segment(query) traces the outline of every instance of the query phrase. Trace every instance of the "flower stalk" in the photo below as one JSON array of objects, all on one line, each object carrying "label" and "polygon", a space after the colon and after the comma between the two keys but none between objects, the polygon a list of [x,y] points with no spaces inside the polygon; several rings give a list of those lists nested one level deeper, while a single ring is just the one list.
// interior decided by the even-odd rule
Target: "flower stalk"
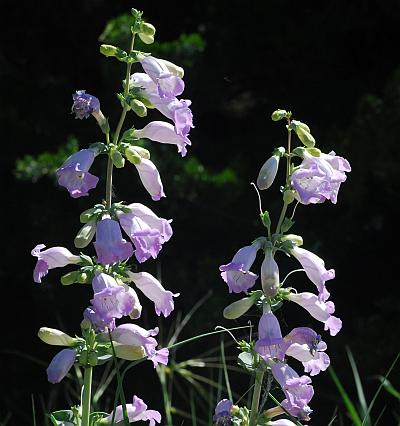
[{"label": "flower stalk", "polygon": [[257,424],[257,419],[260,399],[264,374],[264,370],[259,368],[256,373],[252,399],[251,410],[250,415],[249,426],[256,426]]},{"label": "flower stalk", "polygon": [[84,382],[82,392],[81,408],[82,410],[82,421],[81,426],[89,426],[90,415],[91,407],[91,398],[92,378],[92,374],[93,368],[90,366],[84,368]]}]

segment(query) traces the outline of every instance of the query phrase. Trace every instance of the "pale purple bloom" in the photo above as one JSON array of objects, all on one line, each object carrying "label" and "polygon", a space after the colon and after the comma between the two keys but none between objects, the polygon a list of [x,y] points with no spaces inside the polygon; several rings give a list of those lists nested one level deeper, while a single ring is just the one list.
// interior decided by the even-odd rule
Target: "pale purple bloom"
[{"label": "pale purple bloom", "polygon": [[228,426],[232,424],[232,420],[231,409],[233,405],[233,404],[230,400],[226,399],[221,399],[216,406],[215,411],[213,417],[213,419],[216,423],[216,425],[221,426]]},{"label": "pale purple bloom", "polygon": [[289,300],[298,304],[308,311],[315,319],[324,323],[324,329],[327,330],[329,329],[331,336],[335,336],[340,330],[342,326],[342,321],[338,318],[330,314],[334,313],[335,309],[334,303],[330,301],[324,302],[320,300],[315,294],[307,292],[301,293],[291,293],[287,296],[288,300]]},{"label": "pale purple bloom", "polygon": [[[126,404],[127,416],[128,414],[129,423],[140,421],[149,421],[148,426],[153,426],[157,423],[161,423],[161,415],[158,411],[152,410],[147,410],[147,406],[142,399],[138,398],[137,396],[133,396],[133,400],[132,404]],[[115,424],[124,423],[124,407],[120,405],[108,416],[102,419],[102,422],[106,422],[111,423],[113,418]]]},{"label": "pale purple bloom", "polygon": [[151,196],[154,201],[157,201],[161,199],[161,197],[165,197],[165,194],[163,190],[163,187],[159,173],[155,165],[151,160],[142,158],[140,163],[135,165],[138,171],[141,180],[143,185],[148,192]]},{"label": "pale purple bloom", "polygon": [[162,98],[172,98],[181,94],[184,90],[184,83],[182,79],[171,72],[163,62],[152,56],[147,56],[140,61],[143,68],[146,73],[152,80],[157,86],[159,96]]},{"label": "pale purple bloom", "polygon": [[135,137],[141,138],[145,138],[162,143],[169,144],[173,144],[177,145],[178,151],[183,158],[187,152],[186,145],[191,145],[191,141],[189,139],[186,134],[180,134],[176,133],[174,126],[172,124],[162,121],[154,121],[147,124],[144,128],[139,130],[135,130]]},{"label": "pale purple bloom", "polygon": [[93,175],[88,172],[93,162],[96,155],[94,151],[90,149],[82,149],[69,157],[59,169],[57,169],[56,173],[59,185],[65,187],[73,198],[77,198],[83,196],[87,196],[89,190],[95,188],[98,182],[99,178]]},{"label": "pale purple bloom", "polygon": [[157,351],[156,348],[158,344],[157,340],[153,336],[157,335],[159,330],[158,327],[153,329],[147,330],[135,324],[127,323],[128,324],[123,324],[115,328],[111,333],[112,340],[121,345],[134,346],[142,346],[147,356],[153,363],[155,368],[159,363],[167,365],[169,352],[167,348],[163,348]]},{"label": "pale purple bloom", "polygon": [[221,271],[221,276],[228,286],[230,293],[234,292],[235,293],[246,292],[252,287],[253,287],[258,276],[249,270],[254,262],[258,251],[260,247],[259,243],[257,242],[239,249],[234,256],[231,262],[225,265],[221,265],[219,269]]},{"label": "pale purple bloom", "polygon": [[128,234],[136,249],[134,254],[137,260],[142,263],[151,257],[155,259],[162,248],[162,244],[170,239],[173,232],[170,224],[171,220],[158,217],[152,210],[140,203],[132,203],[126,207],[130,209],[130,213],[119,213],[118,217],[120,224],[124,231]]},{"label": "pale purple bloom", "polygon": [[155,306],[156,313],[159,317],[161,313],[166,317],[173,311],[174,307],[174,302],[173,297],[179,296],[179,293],[174,294],[170,291],[165,290],[159,281],[154,277],[150,274],[146,272],[142,272],[138,273],[128,272],[129,277],[134,283],[144,294],[147,297],[154,302]]},{"label": "pale purple bloom", "polygon": [[53,247],[43,251],[40,251],[47,246],[43,244],[38,244],[31,252],[32,256],[34,256],[38,258],[33,274],[34,281],[37,283],[41,283],[41,279],[47,274],[49,269],[52,269],[58,267],[63,267],[69,264],[76,264],[80,262],[80,257],[72,254],[69,250],[63,247]]},{"label": "pale purple bloom", "polygon": [[85,90],[79,90],[74,94],[72,95],[74,103],[73,102],[72,111],[76,114],[76,118],[79,119],[88,118],[92,113],[100,111],[100,104],[99,99],[92,95],[86,93]]},{"label": "pale purple bloom", "polygon": [[347,160],[338,156],[337,157],[333,151],[328,154],[321,153],[320,157],[315,157],[305,152],[303,160],[299,168],[294,171],[291,176],[291,183],[293,187],[297,192],[297,198],[302,204],[319,203],[329,199],[333,203],[337,203],[337,197],[340,186],[340,184],[346,180],[346,176],[345,172],[351,172],[351,167]]},{"label": "pale purple bloom", "polygon": [[104,264],[110,264],[127,259],[133,255],[133,248],[131,243],[122,238],[120,226],[118,222],[109,218],[105,218],[98,222],[97,221],[96,230],[96,240],[94,243],[98,262]]},{"label": "pale purple bloom", "polygon": [[334,269],[327,270],[325,267],[324,261],[319,257],[313,253],[300,247],[295,246],[289,251],[301,264],[304,269],[306,274],[311,281],[315,284],[319,292],[319,297],[321,301],[327,301],[330,295],[325,286],[325,282],[334,278],[335,278],[335,273]]},{"label": "pale purple bloom", "polygon": [[299,376],[293,369],[283,362],[276,362],[271,368],[273,376],[277,381],[285,394],[286,398],[280,405],[292,415],[302,420],[309,420],[309,415],[312,411],[308,405],[314,394],[313,388],[310,384],[312,380],[307,376]]},{"label": "pale purple bloom", "polygon": [[258,339],[255,345],[255,349],[265,361],[267,361],[272,358],[276,358],[283,361],[287,348],[291,345],[283,340],[280,325],[275,315],[271,312],[265,312],[260,319],[258,329]]},{"label": "pale purple bloom", "polygon": [[48,381],[54,384],[60,382],[67,374],[73,365],[75,361],[76,357],[76,351],[73,349],[63,349],[54,356],[48,367],[46,371],[47,373]]},{"label": "pale purple bloom", "polygon": [[90,306],[85,309],[83,314],[84,318],[88,320],[92,325],[94,329],[98,332],[104,332],[108,330],[112,331],[116,326],[115,322],[115,318],[105,318],[96,312],[95,307]]},{"label": "pale purple bloom", "polygon": [[266,424],[266,426],[296,426],[296,424],[291,421],[287,419],[278,419],[280,420],[272,421],[268,421]]},{"label": "pale purple bloom", "polygon": [[274,297],[276,294],[280,284],[279,272],[279,268],[270,251],[265,252],[265,257],[261,267],[261,281],[262,287],[264,294],[268,297]]}]

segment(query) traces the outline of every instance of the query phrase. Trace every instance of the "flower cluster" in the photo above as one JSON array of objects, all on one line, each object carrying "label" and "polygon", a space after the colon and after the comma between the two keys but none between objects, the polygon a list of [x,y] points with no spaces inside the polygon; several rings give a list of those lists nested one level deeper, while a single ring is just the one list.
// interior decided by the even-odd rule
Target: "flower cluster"
[{"label": "flower cluster", "polygon": [[[240,346],[243,352],[252,354],[252,369],[257,372],[255,386],[259,391],[265,374],[281,387],[284,398],[278,406],[261,413],[257,412],[258,400],[254,400],[251,409],[236,407],[230,400],[222,400],[217,406],[214,418],[217,425],[234,425],[239,418],[247,421],[242,424],[285,425],[294,425],[289,419],[270,420],[284,413],[298,419],[307,421],[312,411],[309,404],[314,394],[310,376],[314,376],[327,369],[331,361],[326,352],[327,346],[318,333],[309,327],[296,327],[283,337],[275,311],[286,301],[294,302],[309,312],[311,316],[324,324],[324,329],[334,336],[341,330],[342,321],[333,315],[335,308],[325,283],[335,278],[335,270],[326,268],[323,259],[302,247],[304,241],[300,236],[287,233],[294,223],[293,218],[298,204],[314,204],[329,200],[336,204],[340,184],[346,180],[346,173],[351,170],[348,161],[332,152],[326,155],[315,147],[315,141],[307,124],[291,119],[291,113],[278,109],[272,116],[273,121],[287,119],[288,148],[278,147],[261,168],[257,180],[257,186],[261,191],[271,187],[277,175],[280,159],[285,156],[287,161],[286,183],[282,186],[283,198],[283,208],[274,233],[271,229],[271,220],[268,212],[260,210],[261,221],[267,229],[267,236],[258,237],[250,244],[238,250],[231,262],[220,266],[221,276],[227,285],[230,293],[246,293],[246,297],[233,303],[225,308],[224,317],[235,320],[245,313],[255,304],[261,311],[258,327],[258,338],[248,343],[244,342]],[[316,292],[300,291],[284,283],[297,271],[303,271],[315,287]],[[279,251],[299,261],[301,269],[293,270],[281,282],[279,266],[276,259]],[[295,358],[303,364],[305,374],[300,376],[288,363],[288,357]],[[251,270],[259,251],[264,252],[260,273],[256,273]],[[291,149],[291,137],[294,131],[304,145]],[[286,216],[288,207],[293,201],[298,201],[290,217]],[[261,290],[250,291],[261,277]],[[302,163],[296,166],[291,162],[298,156]]]}]

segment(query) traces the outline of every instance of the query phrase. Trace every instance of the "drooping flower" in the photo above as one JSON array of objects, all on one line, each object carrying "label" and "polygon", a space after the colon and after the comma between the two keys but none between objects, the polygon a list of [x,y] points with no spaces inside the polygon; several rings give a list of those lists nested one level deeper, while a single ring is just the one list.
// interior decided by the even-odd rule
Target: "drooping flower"
[{"label": "drooping flower", "polygon": [[76,351],[73,349],[63,349],[54,356],[48,367],[46,371],[47,373],[48,381],[54,384],[60,382],[67,374],[73,365],[75,361],[76,357]]},{"label": "drooping flower", "polygon": [[98,332],[105,332],[108,330],[112,331],[116,326],[115,322],[115,318],[111,318],[107,317],[105,318],[96,312],[96,308],[94,306],[90,306],[85,309],[83,314],[84,318],[88,320],[92,325],[94,329]]},{"label": "drooping flower", "polygon": [[93,175],[88,172],[95,158],[96,154],[92,149],[82,149],[69,157],[59,169],[57,169],[56,173],[59,185],[65,187],[73,198],[77,198],[83,196],[87,196],[89,190],[95,188],[98,182],[99,178]]},{"label": "drooping flower", "polygon": [[75,113],[77,119],[87,118],[92,114],[100,111],[100,104],[99,99],[94,96],[89,94],[84,90],[79,90],[74,94],[72,96],[74,102],[72,108],[72,112]]},{"label": "drooping flower", "polygon": [[227,399],[221,399],[216,406],[215,411],[213,417],[214,422],[216,422],[216,425],[221,426],[228,426],[232,424],[232,420],[231,409],[233,405],[232,401],[231,401]]},{"label": "drooping flower", "polygon": [[276,294],[280,284],[279,273],[279,268],[277,264],[272,255],[271,251],[267,251],[263,262],[261,268],[261,279],[262,287],[264,294],[268,297],[274,297]]},{"label": "drooping flower", "polygon": [[118,219],[123,230],[128,234],[136,249],[134,255],[139,262],[143,262],[151,257],[156,258],[162,248],[162,244],[170,239],[172,235],[172,229],[170,224],[171,220],[158,217],[152,210],[140,203],[133,203],[125,207],[130,209],[130,213],[118,213]]},{"label": "drooping flower", "polygon": [[294,171],[291,176],[291,182],[292,186],[297,192],[297,199],[303,204],[310,204],[320,203],[329,200],[333,203],[336,203],[340,184],[346,180],[346,176],[345,172],[351,172],[351,167],[347,160],[338,156],[337,157],[333,151],[328,154],[321,153],[320,157],[315,157],[305,151],[304,158],[299,168]]},{"label": "drooping flower", "polygon": [[183,158],[187,152],[186,146],[191,144],[191,142],[187,136],[187,134],[180,134],[176,133],[174,126],[172,124],[162,121],[154,121],[147,124],[144,128],[139,130],[135,130],[135,137],[142,138],[147,138],[154,141],[167,144],[172,144],[177,145],[178,151]]},{"label": "drooping flower", "polygon": [[156,313],[159,317],[161,313],[166,317],[173,311],[174,307],[174,302],[173,297],[179,296],[179,293],[174,294],[170,291],[165,290],[164,288],[158,280],[150,274],[146,272],[142,272],[138,273],[128,272],[129,279],[144,293],[144,295],[154,302],[155,306]]},{"label": "drooping flower", "polygon": [[252,287],[253,287],[258,276],[249,270],[254,262],[258,251],[260,247],[259,243],[257,241],[252,244],[239,249],[237,253],[234,256],[231,262],[225,265],[221,265],[219,269],[221,272],[221,276],[228,286],[230,293],[234,292],[235,293],[246,292]]},{"label": "drooping flower", "polygon": [[334,313],[335,309],[334,303],[331,301],[324,302],[320,300],[315,294],[307,292],[303,292],[301,293],[290,293],[287,297],[287,299],[298,304],[308,311],[315,319],[324,323],[324,329],[329,331],[331,336],[335,336],[340,330],[342,326],[342,321],[338,318],[330,314]]},{"label": "drooping flower", "polygon": [[148,192],[151,196],[154,201],[157,201],[161,199],[161,197],[165,197],[163,187],[159,173],[156,167],[152,161],[148,159],[142,158],[139,164],[134,164],[138,171],[141,180],[143,185]]},{"label": "drooping flower", "polygon": [[[146,405],[143,400],[137,397],[138,396],[133,396],[133,400],[132,404],[127,404],[125,405],[129,421],[129,423],[140,421],[148,421],[149,426],[155,426],[155,424],[161,422],[161,415],[158,411],[154,410],[148,410]],[[120,405],[108,416],[104,418],[100,421],[100,424],[110,424],[114,418],[114,424],[124,424],[124,407]]]},{"label": "drooping flower", "polygon": [[72,254],[69,250],[63,247],[53,247],[43,251],[40,251],[46,247],[44,244],[38,244],[31,252],[32,255],[38,258],[33,274],[34,281],[37,283],[41,283],[41,279],[47,274],[49,269],[57,268],[58,267],[63,267],[69,264],[76,264],[80,261],[80,257]]},{"label": "drooping flower", "polygon": [[276,362],[271,368],[272,374],[279,384],[285,394],[286,398],[281,405],[292,415],[302,420],[308,420],[312,411],[308,405],[314,394],[313,388],[310,384],[312,380],[307,376],[299,376],[294,370],[285,363],[281,362]]},{"label": "drooping flower", "polygon": [[304,269],[306,274],[311,281],[315,284],[319,292],[319,297],[321,301],[327,301],[330,295],[325,286],[325,282],[334,278],[335,278],[335,273],[334,269],[327,270],[325,267],[324,261],[319,257],[313,253],[300,247],[294,246],[290,251],[290,252],[301,264]]},{"label": "drooping flower", "polygon": [[122,238],[121,230],[118,222],[109,218],[105,218],[97,222],[96,229],[96,240],[94,243],[98,262],[104,264],[110,264],[127,259],[133,255],[133,248],[131,243]]}]

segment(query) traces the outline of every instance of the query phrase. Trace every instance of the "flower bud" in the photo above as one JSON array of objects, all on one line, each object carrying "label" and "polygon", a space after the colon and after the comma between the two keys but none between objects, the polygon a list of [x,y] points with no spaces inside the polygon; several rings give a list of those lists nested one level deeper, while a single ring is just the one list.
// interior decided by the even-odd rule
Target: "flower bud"
[{"label": "flower bud", "polygon": [[278,121],[282,119],[286,118],[287,114],[287,112],[286,110],[278,109],[272,113],[271,117],[273,121]]},{"label": "flower bud", "polygon": [[239,300],[234,302],[226,307],[223,312],[224,318],[229,319],[237,319],[248,311],[257,301],[262,295],[262,291],[255,291],[251,296],[243,298]]},{"label": "flower bud", "polygon": [[257,185],[260,190],[264,190],[269,188],[272,184],[276,176],[278,170],[279,162],[280,157],[276,155],[273,155],[266,161],[260,170],[257,180]]},{"label": "flower bud", "polygon": [[296,192],[292,190],[285,190],[283,194],[283,200],[286,204],[290,204],[294,201]]},{"label": "flower bud", "polygon": [[76,339],[59,330],[46,327],[41,327],[38,332],[38,337],[44,342],[50,345],[63,346],[72,346],[76,343]]},{"label": "flower bud", "polygon": [[110,157],[114,166],[117,168],[123,168],[125,164],[125,160],[121,153],[115,148],[111,148],[110,153]]},{"label": "flower bud", "polygon": [[309,126],[302,122],[297,120],[293,120],[292,119],[291,124],[294,129],[299,128],[301,128],[309,133],[311,133]]},{"label": "flower bud", "polygon": [[310,148],[314,147],[315,143],[315,140],[313,136],[306,130],[303,127],[297,126],[295,130],[296,133],[299,138],[303,144],[304,145],[308,148]]},{"label": "flower bud", "polygon": [[315,157],[320,157],[321,153],[321,151],[317,148],[313,147],[311,148],[307,148],[306,151],[310,154]]},{"label": "flower bud", "polygon": [[141,40],[146,44],[151,44],[154,42],[155,28],[152,24],[146,22],[142,22],[140,26],[140,30],[139,34],[138,34]]},{"label": "flower bud", "polygon": [[134,164],[140,164],[141,160],[144,159],[150,159],[150,153],[147,149],[137,146],[129,146],[125,151],[125,155],[128,160],[129,161]]},{"label": "flower bud", "polygon": [[265,255],[265,257],[261,267],[261,279],[262,287],[264,294],[268,297],[274,297],[276,294],[280,284],[279,277],[279,269],[277,264],[272,255],[271,251],[268,251]]},{"label": "flower bud", "polygon": [[140,117],[145,117],[147,114],[147,109],[143,102],[137,99],[133,99],[129,104],[132,110]]},{"label": "flower bud", "polygon": [[96,352],[92,351],[88,353],[87,360],[88,364],[93,367],[97,365],[98,363],[98,358]]},{"label": "flower bud", "polygon": [[80,325],[81,329],[83,332],[91,329],[92,325],[90,321],[88,319],[84,318],[81,322]]},{"label": "flower bud", "polygon": [[287,240],[292,242],[294,245],[298,246],[302,246],[303,244],[303,239],[301,236],[293,234],[282,235],[281,240],[282,242]]},{"label": "flower bud", "polygon": [[83,272],[82,272],[78,274],[77,278],[77,282],[81,284],[89,283],[88,282],[89,277],[87,273]]},{"label": "flower bud", "polygon": [[[120,344],[113,342],[114,349],[116,357],[127,360],[132,361],[143,358],[147,355],[146,354],[144,348],[141,346],[126,345]],[[112,354],[112,348],[110,348],[110,354]]]},{"label": "flower bud", "polygon": [[93,238],[96,232],[96,219],[93,219],[88,222],[84,224],[82,228],[79,231],[74,240],[74,243],[75,247],[80,248],[84,248],[89,245]]},{"label": "flower bud", "polygon": [[93,215],[97,209],[95,208],[91,208],[84,211],[80,214],[80,222],[82,223],[86,223],[90,221]]},{"label": "flower bud", "polygon": [[115,57],[120,60],[126,57],[127,53],[121,49],[112,45],[102,44],[100,47],[100,53],[107,57]]},{"label": "flower bud", "polygon": [[78,282],[78,279],[80,272],[78,269],[77,271],[73,271],[66,274],[62,276],[60,280],[62,285],[71,285]]}]

